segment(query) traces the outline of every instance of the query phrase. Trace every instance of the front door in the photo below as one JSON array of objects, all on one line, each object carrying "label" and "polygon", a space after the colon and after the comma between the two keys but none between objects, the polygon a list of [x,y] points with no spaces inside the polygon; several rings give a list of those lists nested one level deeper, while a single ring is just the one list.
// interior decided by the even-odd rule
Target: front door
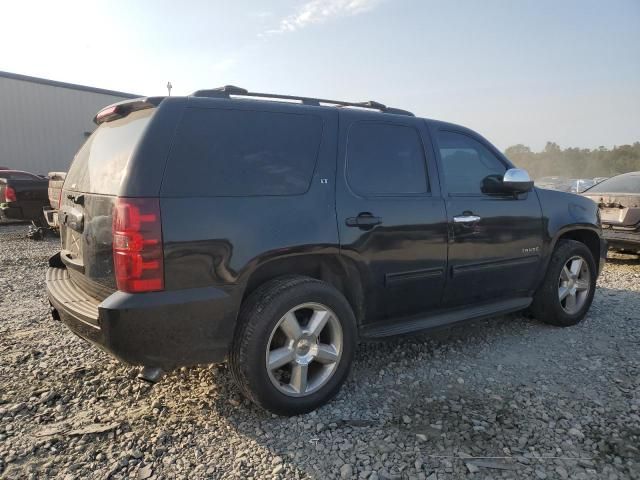
[{"label": "front door", "polygon": [[342,254],[354,261],[364,277],[364,291],[367,321],[372,322],[424,312],[439,307],[444,284],[446,264],[447,225],[443,199],[440,195],[433,153],[424,121],[407,116],[376,114],[365,121],[361,112],[345,110],[340,113],[340,145],[338,165],[336,201]]},{"label": "front door", "polygon": [[500,181],[506,170],[511,167],[496,149],[483,139],[467,131],[461,131],[440,129],[433,132],[437,145],[443,194],[445,198],[449,227],[448,278],[442,306],[452,307],[489,301],[529,296],[538,275],[543,231],[541,210],[535,190],[524,194],[495,194],[491,186]]}]

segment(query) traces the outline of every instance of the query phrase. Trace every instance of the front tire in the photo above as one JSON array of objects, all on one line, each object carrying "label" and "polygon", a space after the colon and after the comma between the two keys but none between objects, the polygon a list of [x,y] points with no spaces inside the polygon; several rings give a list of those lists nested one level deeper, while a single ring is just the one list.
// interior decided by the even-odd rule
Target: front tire
[{"label": "front tire", "polygon": [[543,283],[535,294],[531,309],[535,317],[542,322],[557,326],[565,327],[577,324],[585,317],[591,305],[595,291],[597,275],[597,267],[591,251],[583,243],[572,240],[560,240],[551,258]]},{"label": "front tire", "polygon": [[229,361],[231,372],[238,386],[248,398],[261,407],[276,414],[291,416],[312,411],[327,402],[336,395],[348,375],[356,347],[357,333],[355,318],[348,302],[340,292],[327,283],[307,277],[292,276],[275,279],[261,286],[246,299],[239,314],[238,325]]}]

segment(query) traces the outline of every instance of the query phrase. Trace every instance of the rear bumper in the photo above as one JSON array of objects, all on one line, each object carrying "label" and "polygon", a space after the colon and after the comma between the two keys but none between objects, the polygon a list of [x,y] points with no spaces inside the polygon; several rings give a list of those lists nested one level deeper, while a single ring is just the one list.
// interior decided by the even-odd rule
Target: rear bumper
[{"label": "rear bumper", "polygon": [[609,247],[615,248],[619,248],[636,250],[640,250],[640,231],[633,232],[608,229],[603,229],[603,237],[607,240]]},{"label": "rear bumper", "polygon": [[165,292],[134,294],[117,291],[101,302],[88,296],[74,284],[65,268],[49,267],[46,279],[47,293],[54,310],[54,318],[59,317],[73,332],[129,364],[159,367],[166,369],[206,363],[218,363],[225,360],[232,340],[235,324],[234,309],[230,308],[231,296],[221,289],[212,287]]}]

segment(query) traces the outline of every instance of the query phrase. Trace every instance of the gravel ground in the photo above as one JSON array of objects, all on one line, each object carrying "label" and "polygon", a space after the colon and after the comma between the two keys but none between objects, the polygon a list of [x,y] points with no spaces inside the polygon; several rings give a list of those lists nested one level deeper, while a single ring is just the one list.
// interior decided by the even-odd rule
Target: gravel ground
[{"label": "gravel ground", "polygon": [[605,267],[589,317],[577,327],[560,330],[514,314],[430,334],[361,345],[352,375],[335,401],[315,412],[290,419],[271,416],[243,400],[224,366],[180,369],[152,388],[134,379],[137,370],[125,366],[71,334],[63,325],[50,319],[44,292],[44,272],[48,256],[57,250],[57,238],[36,242],[25,239],[26,225],[0,226],[0,478],[343,478],[394,479],[513,478],[640,479],[640,260],[618,256]]}]

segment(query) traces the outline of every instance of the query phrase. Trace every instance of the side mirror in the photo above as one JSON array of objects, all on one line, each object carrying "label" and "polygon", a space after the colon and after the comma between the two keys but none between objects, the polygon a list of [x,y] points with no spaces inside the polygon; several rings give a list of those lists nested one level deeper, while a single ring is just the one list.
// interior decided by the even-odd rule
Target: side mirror
[{"label": "side mirror", "polygon": [[506,171],[503,177],[502,183],[504,190],[516,193],[524,193],[532,190],[534,183],[531,179],[527,171],[523,169],[513,168]]}]

